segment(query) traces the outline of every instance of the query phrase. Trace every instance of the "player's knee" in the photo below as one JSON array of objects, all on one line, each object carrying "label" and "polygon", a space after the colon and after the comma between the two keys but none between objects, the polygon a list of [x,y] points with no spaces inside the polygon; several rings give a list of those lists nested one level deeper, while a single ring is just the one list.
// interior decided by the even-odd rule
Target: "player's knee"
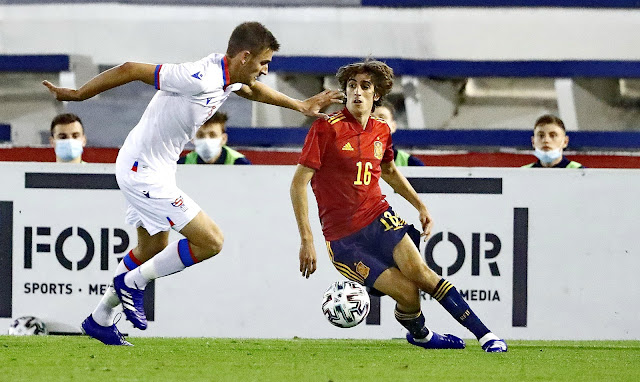
[{"label": "player's knee", "polygon": [[224,236],[222,232],[218,230],[218,231],[211,233],[207,243],[207,247],[211,253],[211,257],[221,252],[224,242]]},{"label": "player's knee", "polygon": [[201,261],[212,257],[218,254],[222,249],[224,241],[224,236],[220,230],[212,230],[207,232],[203,232],[198,235],[188,238],[189,240],[191,250],[195,257]]}]

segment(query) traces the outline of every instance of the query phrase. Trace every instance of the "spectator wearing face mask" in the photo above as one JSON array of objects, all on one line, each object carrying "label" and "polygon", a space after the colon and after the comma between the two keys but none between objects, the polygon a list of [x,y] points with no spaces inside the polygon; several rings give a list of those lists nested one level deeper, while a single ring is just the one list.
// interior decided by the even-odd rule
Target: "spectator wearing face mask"
[{"label": "spectator wearing face mask", "polygon": [[195,150],[178,160],[178,164],[210,164],[243,165],[252,163],[241,153],[230,148],[226,145],[228,138],[225,126],[228,117],[224,112],[219,112],[215,114],[199,128],[194,139]]},{"label": "spectator wearing face mask", "polygon": [[82,159],[83,148],[86,144],[86,137],[81,119],[76,114],[66,113],[57,115],[51,122],[51,128],[50,145],[54,148],[56,156],[56,162],[73,163],[84,163]]},{"label": "spectator wearing face mask", "polygon": [[563,151],[568,145],[569,141],[563,121],[559,118],[552,115],[544,115],[536,121],[534,126],[533,135],[531,139],[534,150],[534,155],[538,158],[537,162],[528,164],[521,167],[528,168],[585,168],[582,164],[568,159],[563,155]]}]

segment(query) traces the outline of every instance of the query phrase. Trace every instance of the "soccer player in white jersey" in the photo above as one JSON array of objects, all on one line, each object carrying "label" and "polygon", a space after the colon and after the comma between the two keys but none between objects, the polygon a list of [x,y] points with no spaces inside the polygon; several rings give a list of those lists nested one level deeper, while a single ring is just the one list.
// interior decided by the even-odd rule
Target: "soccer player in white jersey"
[{"label": "soccer player in white jersey", "polygon": [[[158,91],[150,102],[137,125],[132,129],[119,152],[116,162],[116,178],[127,202],[126,222],[137,226],[138,245],[128,253],[118,265],[113,282],[94,311],[81,325],[85,333],[108,345],[129,345],[113,322],[114,309],[121,303],[126,317],[137,328],[144,330],[147,326],[143,303],[144,288],[151,280],[177,272],[220,253],[223,243],[223,233],[215,222],[187,195],[177,187],[175,179],[176,163],[186,143],[194,137],[198,128],[213,115],[232,92],[248,99],[295,110],[309,116],[325,116],[319,111],[333,102],[341,102],[342,94],[338,91],[325,91],[303,101],[293,99],[257,81],[259,75],[266,75],[274,52],[279,49],[279,44],[270,31],[258,22],[247,22],[236,27],[230,37],[226,54],[212,54],[196,62],[159,65],[128,62],[99,74],[77,90],[57,87],[46,81],[42,83],[61,101],[82,101],[114,87],[136,80],[155,86]],[[185,238],[172,243],[168,243],[170,228],[180,232]]]}]

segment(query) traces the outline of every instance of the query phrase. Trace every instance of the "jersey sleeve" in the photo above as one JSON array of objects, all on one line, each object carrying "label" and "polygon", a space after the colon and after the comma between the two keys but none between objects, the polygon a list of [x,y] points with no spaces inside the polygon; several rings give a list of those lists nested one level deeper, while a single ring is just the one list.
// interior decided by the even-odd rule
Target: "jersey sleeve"
[{"label": "jersey sleeve", "polygon": [[202,78],[204,75],[204,68],[201,62],[189,62],[189,63],[156,65],[154,86],[155,85],[156,89],[182,94],[191,95],[195,95],[204,92],[205,83]]},{"label": "jersey sleeve", "polygon": [[324,120],[318,119],[312,125],[306,137],[300,158],[298,163],[304,166],[317,170],[322,166],[322,158],[326,144],[326,135],[324,125],[325,124]]}]

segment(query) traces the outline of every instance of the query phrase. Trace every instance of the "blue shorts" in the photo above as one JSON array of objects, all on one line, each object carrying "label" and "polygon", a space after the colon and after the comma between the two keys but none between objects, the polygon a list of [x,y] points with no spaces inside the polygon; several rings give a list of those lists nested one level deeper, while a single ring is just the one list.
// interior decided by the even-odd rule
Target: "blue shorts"
[{"label": "blue shorts", "polygon": [[397,266],[393,258],[393,251],[396,245],[401,241],[405,234],[408,234],[417,246],[419,245],[420,232],[395,214],[391,207],[381,214],[371,223],[357,232],[346,237],[333,241],[327,241],[326,243],[330,258],[333,264],[340,273],[348,279],[372,288],[376,280],[386,269]]}]

